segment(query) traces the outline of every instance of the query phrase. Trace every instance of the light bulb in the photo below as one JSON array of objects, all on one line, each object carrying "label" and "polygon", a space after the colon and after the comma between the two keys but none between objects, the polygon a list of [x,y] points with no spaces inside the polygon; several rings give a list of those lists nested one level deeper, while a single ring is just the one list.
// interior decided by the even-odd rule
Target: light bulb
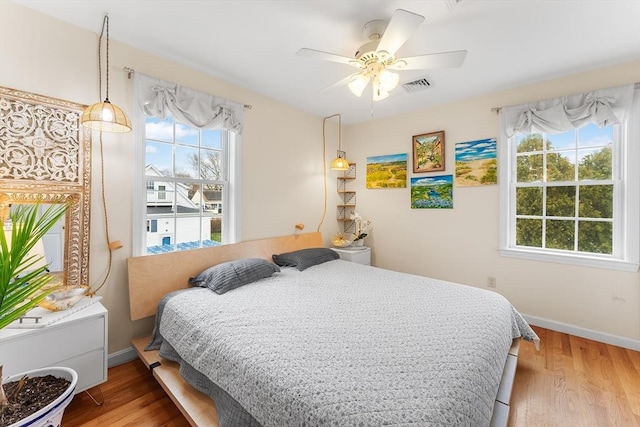
[{"label": "light bulb", "polygon": [[110,104],[108,103],[104,103],[102,113],[102,120],[108,122],[113,122],[114,116],[113,117],[113,112]]},{"label": "light bulb", "polygon": [[384,91],[389,92],[393,90],[398,84],[399,80],[399,74],[391,72],[385,69],[380,72],[379,77],[379,83],[380,87],[382,87]]},{"label": "light bulb", "polygon": [[363,91],[368,84],[370,78],[361,73],[359,74],[353,79],[349,82],[348,86],[352,93],[358,97],[362,95]]}]

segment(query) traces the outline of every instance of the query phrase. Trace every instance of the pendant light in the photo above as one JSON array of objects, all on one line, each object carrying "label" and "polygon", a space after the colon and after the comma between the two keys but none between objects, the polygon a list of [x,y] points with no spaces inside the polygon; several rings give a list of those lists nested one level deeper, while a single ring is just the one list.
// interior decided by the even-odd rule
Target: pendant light
[{"label": "pendant light", "polygon": [[[327,119],[334,117],[338,117],[338,144],[337,157],[331,162],[330,169],[332,170],[345,171],[349,169],[349,163],[346,158],[346,152],[341,150],[341,114],[334,114],[334,115],[324,118],[323,123],[323,141],[326,139],[325,134],[325,124]],[[326,140],[324,143],[326,147]]]},{"label": "pendant light", "polygon": [[81,124],[86,127],[99,131],[120,133],[132,131],[132,128],[130,120],[121,108],[109,101],[109,16],[105,14],[101,33],[99,38],[98,49],[99,92],[101,97],[102,87],[102,59],[101,54],[102,38],[106,27],[106,95],[104,101],[92,104],[84,109],[81,119]]}]

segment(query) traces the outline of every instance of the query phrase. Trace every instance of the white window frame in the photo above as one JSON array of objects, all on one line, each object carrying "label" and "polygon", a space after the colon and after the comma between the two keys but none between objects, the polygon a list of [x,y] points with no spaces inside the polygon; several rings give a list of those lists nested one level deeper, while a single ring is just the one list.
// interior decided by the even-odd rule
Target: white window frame
[{"label": "white window frame", "polygon": [[510,139],[506,135],[505,129],[500,129],[500,141],[498,145],[500,201],[499,251],[502,256],[547,262],[568,264],[633,272],[637,272],[640,262],[640,166],[640,99],[640,89],[636,86],[630,111],[623,123],[614,126],[613,180],[617,182],[614,188],[614,214],[613,255],[561,251],[543,248],[522,247],[515,244],[515,233],[516,155],[515,136]]},{"label": "white window frame", "polygon": [[[222,228],[223,244],[236,243],[240,237],[241,215],[240,203],[241,197],[241,143],[241,136],[234,132],[226,132],[227,138],[223,138],[225,147],[225,170],[227,181],[223,191],[223,198],[225,205],[224,218],[222,222]],[[134,114],[134,137],[136,142],[134,155],[135,169],[133,196],[132,252],[133,256],[146,255],[146,249],[147,217],[146,212],[147,186],[145,176],[145,151],[146,145],[145,116],[141,113],[141,109],[138,105]]]}]

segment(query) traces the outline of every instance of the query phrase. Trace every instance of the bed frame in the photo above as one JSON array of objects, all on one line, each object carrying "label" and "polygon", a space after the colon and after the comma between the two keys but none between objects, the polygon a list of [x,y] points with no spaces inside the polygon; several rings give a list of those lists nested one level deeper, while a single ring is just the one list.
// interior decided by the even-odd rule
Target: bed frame
[{"label": "bed frame", "polygon": [[[195,250],[128,258],[128,271],[131,320],[136,320],[155,315],[158,303],[165,294],[188,286],[187,280],[213,265],[241,258],[253,257],[271,260],[273,254],[281,253],[324,245],[321,233],[313,232],[252,241]],[[190,423],[194,426],[218,427],[217,414],[213,400],[188,385],[180,375],[178,364],[161,358],[156,351],[144,351],[144,347],[150,342],[150,336],[133,339],[132,343],[140,358],[151,371],[156,379]],[[520,339],[515,339],[507,357],[500,386],[490,426],[507,426],[510,396],[515,375]]]}]

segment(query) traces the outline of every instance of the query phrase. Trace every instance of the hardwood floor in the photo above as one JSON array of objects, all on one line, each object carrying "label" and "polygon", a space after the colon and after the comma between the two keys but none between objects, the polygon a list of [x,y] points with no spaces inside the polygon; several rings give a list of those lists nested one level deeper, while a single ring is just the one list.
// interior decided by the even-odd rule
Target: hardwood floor
[{"label": "hardwood floor", "polygon": [[[535,351],[533,344],[524,342],[520,346],[517,371],[511,399],[509,427],[582,426],[640,427],[640,353],[633,351],[540,328],[534,327],[541,339],[541,351]],[[101,386],[105,401],[103,406],[97,407],[85,393],[78,394],[66,410],[63,421],[63,427],[88,426],[145,426],[152,427],[189,425],[139,359],[110,369],[108,381]],[[99,397],[98,387],[90,390],[94,396]]]}]

